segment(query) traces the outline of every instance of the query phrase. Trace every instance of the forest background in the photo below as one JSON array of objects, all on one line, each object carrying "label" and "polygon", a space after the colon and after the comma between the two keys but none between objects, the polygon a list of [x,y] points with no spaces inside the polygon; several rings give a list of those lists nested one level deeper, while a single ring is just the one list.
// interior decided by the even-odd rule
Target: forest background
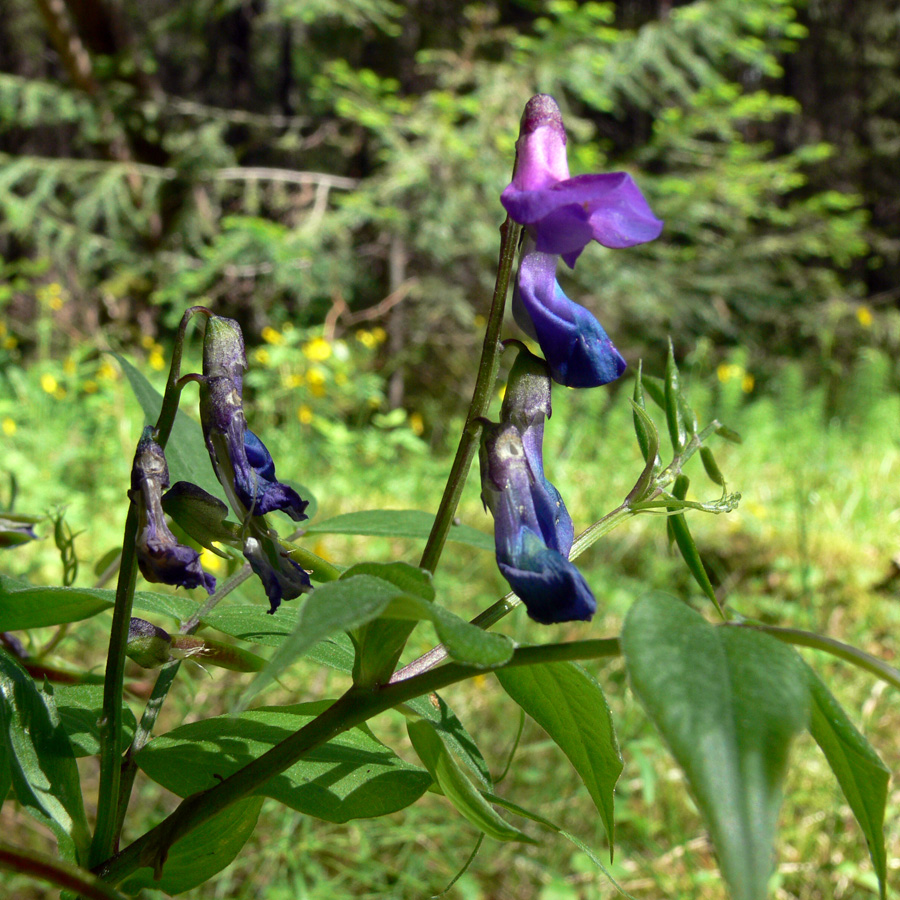
[{"label": "forest background", "polygon": [[[892,660],[897,565],[900,311],[900,14],[893,0],[626,0],[608,3],[345,0],[199,0],[194,3],[0,0],[0,468],[13,476],[0,504],[24,512],[64,511],[88,585],[94,563],[115,547],[141,414],[111,351],[124,354],[160,384],[183,308],[199,302],[240,321],[249,342],[248,409],[285,475],[309,485],[324,515],[379,506],[434,508],[469,395],[496,266],[499,193],[509,179],[521,108],[536,90],[553,94],[564,108],[572,172],[631,170],[665,228],[662,239],[619,255],[594,248],[566,278],[566,292],[595,311],[630,364],[661,375],[669,335],[698,406],[744,434],[745,444],[726,450],[723,467],[745,499],[734,517],[694,525],[713,581],[731,603],[825,630]],[[324,827],[283,810],[217,883],[232,896],[418,895],[439,890],[465,860],[474,838],[463,824],[452,834],[424,803],[386,835],[380,823]],[[671,784],[671,764],[645,722],[624,715],[633,751],[618,793],[621,828],[614,871],[637,896],[721,897],[698,818]],[[559,391],[565,434],[550,435],[557,484],[586,524],[619,502],[640,466],[628,432],[627,379],[590,399]],[[824,773],[812,764],[794,778],[777,889],[792,897],[865,896],[873,883],[862,848]],[[604,611],[592,627],[610,634],[637,592],[652,585],[687,594],[693,589],[668,554],[664,530],[650,524],[604,542],[585,559]],[[514,856],[505,848],[484,857],[454,888],[466,897],[593,897],[604,880],[567,848],[536,849]],[[847,680],[843,698],[896,772],[900,715],[867,682]],[[544,804],[572,803],[570,827],[579,826],[576,784],[545,782],[550,751],[531,725],[517,777]],[[4,570],[37,583],[59,582],[60,560],[49,527],[46,540],[3,555]],[[481,608],[472,593],[503,585],[488,558],[450,563],[444,577],[464,610]],[[496,741],[499,762],[514,735],[476,692],[459,702]],[[66,638],[84,651],[102,661],[102,617]],[[463,509],[466,521],[488,531],[473,484]],[[613,702],[628,707],[628,693],[613,666]],[[318,552],[338,552],[346,538],[319,538]],[[413,850],[420,843],[446,848],[430,862]],[[888,845],[896,870],[899,838],[895,826]],[[609,478],[584,482],[592,464]]]}]

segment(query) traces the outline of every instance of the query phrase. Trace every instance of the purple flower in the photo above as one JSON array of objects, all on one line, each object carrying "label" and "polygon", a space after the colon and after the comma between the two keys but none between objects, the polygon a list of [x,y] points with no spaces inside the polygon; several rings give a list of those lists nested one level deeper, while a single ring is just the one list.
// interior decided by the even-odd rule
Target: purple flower
[{"label": "purple flower", "polygon": [[574,528],[572,520],[558,490],[546,478],[543,465],[542,448],[545,421],[552,415],[550,373],[546,361],[532,354],[524,345],[514,342],[519,345],[517,358],[510,371],[501,409],[501,422],[514,424],[519,431],[526,459],[534,477],[550,496],[556,507],[553,518],[559,552],[567,558],[574,539]]},{"label": "purple flower", "polygon": [[242,378],[246,363],[242,334],[235,321],[213,315],[208,321],[204,346],[200,412],[204,434],[214,469],[238,515],[261,516],[276,510],[283,510],[295,521],[304,520],[307,503],[290,487],[277,481],[273,459],[260,439],[247,428],[242,402]]},{"label": "purple flower", "polygon": [[253,571],[260,579],[270,603],[269,614],[274,614],[283,600],[291,600],[312,589],[309,574],[292,560],[287,553],[280,549],[271,537],[248,536],[244,541],[243,552]]},{"label": "purple flower", "polygon": [[513,179],[501,195],[501,201],[512,219],[527,227],[513,303],[514,316],[522,329],[537,340],[548,361],[554,381],[572,387],[595,387],[616,379],[624,370],[626,364],[595,317],[584,307],[567,298],[555,278],[559,256],[571,267],[591,239],[611,248],[625,248],[657,238],[663,225],[653,214],[637,186],[626,172],[569,177],[565,146],[566,136],[558,106],[549,95],[537,95],[527,103],[522,120]]},{"label": "purple flower", "polygon": [[167,525],[161,502],[162,493],[169,485],[168,467],[162,447],[151,438],[152,428],[146,428],[139,443],[133,464],[130,495],[137,506],[139,526],[136,548],[139,569],[147,581],[191,588],[203,586],[210,595],[215,591],[215,578],[203,571],[199,561],[199,553],[191,548],[178,542]]},{"label": "purple flower", "polygon": [[596,601],[583,577],[567,557],[572,535],[565,524],[560,528],[558,492],[549,489],[541,467],[537,472],[526,451],[522,433],[514,423],[485,423],[480,453],[483,503],[490,509],[495,521],[495,545],[498,567],[514,591],[524,603],[531,618],[543,624],[590,619],[596,609]]},{"label": "purple flower", "polygon": [[626,363],[598,321],[587,309],[568,298],[556,280],[557,256],[534,250],[532,240],[527,237],[524,254],[521,261],[513,301],[513,315],[522,329],[537,340],[547,360],[553,380],[566,386],[578,388],[594,387],[609,383],[619,377],[626,367]]},{"label": "purple flower", "polygon": [[570,177],[566,154],[566,135],[559,109],[554,99],[548,95],[536,95],[526,105],[516,146],[517,152],[515,172],[512,181],[501,194],[501,201],[512,219],[527,227],[535,236],[537,252],[560,255],[571,268],[587,243],[594,240],[606,247],[619,249],[650,241],[659,236],[663,223],[655,217],[631,176],[623,172]]}]

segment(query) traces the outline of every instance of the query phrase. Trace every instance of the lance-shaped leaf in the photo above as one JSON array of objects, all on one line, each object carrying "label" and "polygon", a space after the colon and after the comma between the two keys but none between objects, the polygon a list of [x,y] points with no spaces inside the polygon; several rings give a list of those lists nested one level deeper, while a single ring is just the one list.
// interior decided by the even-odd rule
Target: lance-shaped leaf
[{"label": "lance-shaped leaf", "polygon": [[632,689],[682,767],[716,845],[719,862],[733,900],[766,900],[768,877],[772,870],[774,834],[791,739],[807,725],[810,706],[807,674],[795,652],[768,635],[725,626],[714,627],[677,599],[657,592],[634,603],[625,620],[621,644]]},{"label": "lance-shaped leaf", "polygon": [[12,785],[18,800],[34,818],[48,826],[57,838],[61,856],[69,862],[79,862],[86,854],[90,839],[81,793],[79,774],[71,746],[59,718],[52,695],[38,691],[30,677],[4,650],[0,649],[0,739],[4,744],[9,765]]},{"label": "lance-shaped leaf", "polygon": [[[301,812],[332,822],[344,822],[357,818],[382,816],[410,805],[426,790],[432,780],[425,771],[400,759],[389,747],[378,741],[365,724],[342,732],[263,784],[257,791]],[[182,797],[210,788],[299,730],[328,708],[331,700],[280,707],[264,707],[233,716],[222,716],[181,726],[151,741],[135,758],[138,766],[157,782]]]},{"label": "lance-shaped leaf", "polygon": [[502,669],[494,672],[505,691],[543,728],[566,755],[582,779],[601,816],[609,841],[611,857],[614,843],[614,821],[613,798],[615,786],[623,766],[617,743],[610,711],[600,686],[584,669],[574,663],[562,662]]},{"label": "lance-shaped leaf", "polygon": [[414,749],[441,791],[463,817],[484,833],[501,841],[521,841],[531,843],[538,842],[505,821],[485,799],[461,768],[447,748],[430,722],[422,719],[407,722],[407,730]]},{"label": "lance-shaped leaf", "polygon": [[172,895],[180,894],[209,880],[233,861],[254,830],[263,801],[263,797],[249,797],[238,801],[204,822],[186,836],[172,845],[165,860],[160,879],[156,880],[152,868],[140,868],[123,883],[122,888],[133,894],[144,888]]},{"label": "lance-shaped leaf", "polygon": [[807,671],[812,702],[809,730],[824,754],[865,837],[878,881],[882,900],[886,897],[887,862],[883,827],[890,772],[865,738],[855,727],[839,703],[813,671],[807,667]]}]

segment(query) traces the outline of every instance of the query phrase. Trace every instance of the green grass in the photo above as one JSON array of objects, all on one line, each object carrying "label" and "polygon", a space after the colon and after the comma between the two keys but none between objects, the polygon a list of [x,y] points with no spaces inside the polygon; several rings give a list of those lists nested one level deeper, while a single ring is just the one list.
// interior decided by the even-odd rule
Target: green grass
[{"label": "green grass", "polygon": [[[741,446],[718,441],[712,446],[731,487],[744,495],[738,512],[725,516],[689,514],[689,523],[723,600],[741,614],[826,632],[897,664],[900,583],[879,588],[897,551],[900,397],[865,390],[871,372],[855,373],[835,414],[821,389],[807,390],[789,370],[767,398],[733,397],[699,383],[691,395],[700,416],[719,414],[745,437]],[[428,794],[414,807],[380,820],[335,825],[314,821],[266,801],[258,830],[237,860],[212,882],[187,894],[193,900],[221,898],[420,898],[442,891],[464,864],[478,836],[439,796]],[[17,430],[9,437],[3,465],[19,475],[21,512],[65,505],[83,561],[79,583],[92,582],[91,562],[118,541],[131,453],[143,419],[119,379],[76,403],[61,403],[41,388],[38,371],[20,372],[16,388]],[[620,662],[590,666],[609,697],[626,763],[617,792],[617,847],[610,870],[626,890],[642,900],[725,897],[711,846],[679,772],[628,690]],[[804,738],[795,748],[782,816],[773,897],[809,900],[877,897],[863,838],[813,742]],[[558,391],[546,438],[546,472],[563,493],[579,530],[621,502],[641,468],[624,387],[619,393]],[[643,516],[627,523],[593,546],[579,562],[600,603],[593,623],[541,629],[519,610],[498,626],[518,640],[614,635],[632,601],[649,589],[669,590],[710,612],[684,565],[669,551],[662,517]],[[337,470],[350,455],[306,439],[295,420],[280,430],[263,432],[283,476],[314,486],[322,517],[365,507],[435,507],[448,461],[402,450],[395,461]],[[448,894],[461,900],[588,900],[612,895],[608,882],[580,850],[557,837],[527,848],[486,840],[472,866]],[[528,721],[513,766],[498,792],[548,817],[606,855],[602,825],[575,773],[542,731]],[[894,772],[900,768],[900,707],[891,691],[842,663],[803,651]],[[501,771],[514,741],[519,717],[495,680],[488,676],[449,689],[444,695],[479,742],[493,771]],[[436,577],[440,599],[462,615],[474,615],[507,589],[490,556],[450,545]],[[223,713],[248,677],[186,668],[159,723],[161,731],[198,715]],[[315,547],[332,558],[418,559],[416,542],[326,536]],[[346,682],[303,663],[260,701],[293,702],[338,694]],[[52,541],[44,540],[3,556],[5,571],[38,581],[59,579],[59,563]],[[59,661],[102,663],[108,616],[75,625],[57,651]],[[134,837],[174,807],[176,800],[140,779],[127,835]],[[891,886],[900,887],[899,791],[893,786],[886,815]],[[47,838],[7,802],[0,821],[27,842],[46,848]],[[371,723],[377,734],[404,755],[411,754],[399,716],[388,715]],[[459,514],[467,524],[490,530],[472,475]],[[692,498],[709,499],[718,495],[697,461],[689,467]],[[9,877],[11,896],[27,900],[52,896],[52,891]],[[433,633],[424,625],[413,634],[409,654],[429,648]],[[82,764],[89,803],[97,785],[92,760]],[[136,689],[149,685],[148,673],[131,667],[128,680]],[[52,632],[36,634],[37,646]]]}]

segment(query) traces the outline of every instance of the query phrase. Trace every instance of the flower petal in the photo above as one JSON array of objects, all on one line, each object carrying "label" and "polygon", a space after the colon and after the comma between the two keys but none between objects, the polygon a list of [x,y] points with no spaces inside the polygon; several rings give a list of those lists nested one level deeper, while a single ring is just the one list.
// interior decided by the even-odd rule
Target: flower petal
[{"label": "flower petal", "polygon": [[556,281],[557,256],[533,251],[522,256],[514,299],[514,313],[521,325],[523,310],[527,315],[535,335],[550,367],[552,379],[566,386],[584,388],[607,384],[620,376],[626,367],[625,362],[596,318],[584,307],[569,299]]},{"label": "flower petal", "polygon": [[516,594],[524,603],[530,617],[541,624],[551,624],[569,621],[586,621],[591,619],[596,609],[596,601],[584,578],[574,565],[558,553],[544,546],[536,535],[526,533],[522,551],[515,560],[510,563],[498,560],[498,567]]}]

